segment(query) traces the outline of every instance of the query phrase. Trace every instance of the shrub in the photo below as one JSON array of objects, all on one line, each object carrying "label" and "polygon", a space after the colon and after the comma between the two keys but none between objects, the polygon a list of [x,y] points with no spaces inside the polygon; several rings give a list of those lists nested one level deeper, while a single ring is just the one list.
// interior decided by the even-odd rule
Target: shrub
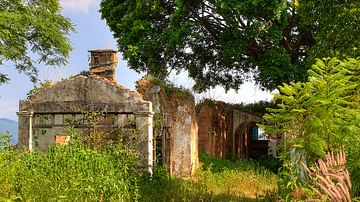
[{"label": "shrub", "polygon": [[279,158],[276,158],[269,155],[265,155],[267,156],[262,156],[255,160],[261,166],[271,171],[276,174],[278,173],[282,166],[282,163]]},{"label": "shrub", "polygon": [[264,115],[264,119],[271,124],[264,126],[268,133],[279,138],[283,137],[282,154],[284,165],[284,169],[287,173],[288,184],[300,185],[307,180],[298,178],[303,172],[299,167],[300,162],[306,162],[310,166],[314,165],[315,160],[324,157],[327,151],[337,151],[344,146],[346,152],[349,159],[347,166],[351,174],[354,187],[353,192],[354,196],[359,195],[360,181],[358,174],[360,166],[360,162],[358,158],[360,150],[360,133],[360,106],[359,102],[360,94],[360,80],[358,74],[360,71],[360,60],[356,59],[339,60],[335,58],[327,58],[322,60],[318,60],[311,68],[308,73],[309,77],[307,82],[290,83],[279,87],[280,93],[276,94],[274,98],[278,103],[278,108],[268,109],[268,114]]}]

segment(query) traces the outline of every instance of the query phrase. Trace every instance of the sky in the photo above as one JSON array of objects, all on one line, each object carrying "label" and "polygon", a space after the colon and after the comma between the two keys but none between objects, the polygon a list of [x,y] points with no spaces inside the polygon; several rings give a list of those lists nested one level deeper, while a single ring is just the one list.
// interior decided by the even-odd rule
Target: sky
[{"label": "sky", "polygon": [[[78,73],[84,70],[88,70],[88,50],[107,48],[117,49],[116,42],[111,33],[104,20],[101,20],[99,9],[100,0],[59,0],[63,8],[62,14],[70,19],[75,24],[76,33],[71,33],[70,38],[73,48],[70,55],[69,62],[66,66],[58,67],[47,67],[39,65],[39,76],[40,80],[47,80],[58,81],[62,79]],[[9,75],[11,81],[6,84],[0,85],[0,118],[5,118],[17,120],[16,112],[18,111],[18,104],[20,99],[26,99],[26,95],[34,86],[30,81],[28,77],[17,72],[11,64],[7,64],[1,68],[1,72]],[[271,101],[272,95],[268,92],[262,91],[252,83],[244,83],[239,91],[231,90],[225,94],[225,90],[219,87],[204,93],[195,95],[196,100],[200,100],[204,97],[223,101],[231,103],[250,103],[262,100]],[[135,89],[135,82],[143,76],[127,68],[127,64],[119,53],[119,63],[116,72],[116,79],[119,84],[132,89]],[[179,86],[180,85],[190,89],[194,82],[186,76],[186,72],[179,75],[171,75],[169,80]]]}]

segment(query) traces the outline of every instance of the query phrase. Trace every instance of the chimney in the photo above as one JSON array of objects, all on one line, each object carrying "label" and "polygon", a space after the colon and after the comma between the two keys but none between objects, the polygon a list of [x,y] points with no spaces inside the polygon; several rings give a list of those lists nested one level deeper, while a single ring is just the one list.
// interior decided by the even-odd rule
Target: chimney
[{"label": "chimney", "polygon": [[117,66],[118,60],[116,53],[117,53],[115,50],[111,49],[98,49],[96,50],[90,50],[90,74],[98,75],[99,76],[107,79],[111,81],[112,82],[116,82],[115,79],[115,70]]}]

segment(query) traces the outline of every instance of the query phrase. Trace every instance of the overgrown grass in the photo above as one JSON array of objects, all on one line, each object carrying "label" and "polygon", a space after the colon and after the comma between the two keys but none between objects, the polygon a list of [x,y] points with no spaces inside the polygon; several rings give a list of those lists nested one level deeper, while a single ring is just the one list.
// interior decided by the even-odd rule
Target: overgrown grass
[{"label": "overgrown grass", "polygon": [[202,166],[195,176],[184,179],[177,179],[168,175],[165,168],[158,168],[152,177],[142,173],[134,151],[130,151],[121,144],[111,144],[100,151],[78,143],[72,145],[51,147],[46,153],[19,151],[9,149],[0,151],[0,201],[8,200],[15,201],[255,201],[272,200],[272,196],[277,193],[277,176],[271,172],[259,166],[254,162],[242,160],[235,161],[221,160],[201,155]]},{"label": "overgrown grass", "polygon": [[259,165],[258,163],[250,160],[223,160],[211,157],[205,155],[201,155],[201,160],[203,163],[203,168],[199,173],[202,183],[205,184],[210,192],[216,195],[228,195],[233,197],[242,198],[263,199],[272,195],[276,195],[278,177],[272,172]]},{"label": "overgrown grass", "polygon": [[140,187],[141,201],[273,201],[277,196],[277,176],[272,172],[260,166],[256,162],[244,160],[231,161],[229,160],[223,160],[211,157],[205,155],[201,155],[202,166],[193,177],[186,179],[179,179],[173,178],[167,175],[164,169],[160,169],[154,176],[153,180],[143,179]]},{"label": "overgrown grass", "polygon": [[36,201],[100,201],[109,200],[113,201],[130,200],[136,199],[137,195],[137,176],[133,169],[135,165],[135,161],[116,155],[121,153],[114,147],[102,152],[90,149],[82,145],[73,145],[71,146],[58,146],[52,148],[46,153],[35,152],[31,154],[21,151],[0,151],[0,199],[5,199],[27,201],[27,200]]}]

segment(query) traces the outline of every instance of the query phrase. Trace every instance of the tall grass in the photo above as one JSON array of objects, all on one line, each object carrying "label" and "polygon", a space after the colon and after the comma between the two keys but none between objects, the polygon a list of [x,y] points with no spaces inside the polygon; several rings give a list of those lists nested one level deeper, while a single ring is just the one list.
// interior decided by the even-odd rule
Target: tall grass
[{"label": "tall grass", "polygon": [[37,152],[30,154],[26,152],[16,151],[0,151],[0,197],[14,200],[49,201],[56,201],[60,200],[65,201],[105,201],[135,200],[137,196],[137,178],[136,174],[132,168],[136,167],[135,161],[129,159],[121,158],[115,154],[115,147],[102,152],[90,149],[79,144],[68,146],[59,146],[53,147],[46,153],[41,153]]},{"label": "tall grass", "polygon": [[277,183],[278,177],[272,172],[260,166],[255,161],[241,160],[232,161],[228,160],[223,160],[211,157],[205,155],[201,155],[202,166],[193,177],[186,179],[178,179],[168,176],[163,168],[157,171],[152,180],[142,179],[140,190],[141,196],[140,201],[272,201],[277,195]]},{"label": "tall grass", "polygon": [[126,201],[253,201],[270,200],[269,196],[277,192],[277,175],[259,166],[255,162],[242,160],[234,161],[221,160],[202,155],[201,160],[203,165],[197,172],[195,176],[184,179],[179,179],[169,176],[165,168],[157,168],[153,176],[146,175],[139,166],[137,155],[135,151],[120,142],[108,144],[103,148],[99,149],[82,144],[74,138],[75,142],[66,146],[57,145],[52,147],[46,152],[30,152],[11,149],[0,149],[0,201]]},{"label": "tall grass", "polygon": [[210,192],[216,195],[229,195],[233,197],[253,199],[265,198],[277,192],[277,184],[278,178],[276,174],[264,168],[254,161],[248,160],[223,160],[211,157],[202,154],[200,160],[203,162],[203,169],[198,173],[203,184],[204,183]]}]

